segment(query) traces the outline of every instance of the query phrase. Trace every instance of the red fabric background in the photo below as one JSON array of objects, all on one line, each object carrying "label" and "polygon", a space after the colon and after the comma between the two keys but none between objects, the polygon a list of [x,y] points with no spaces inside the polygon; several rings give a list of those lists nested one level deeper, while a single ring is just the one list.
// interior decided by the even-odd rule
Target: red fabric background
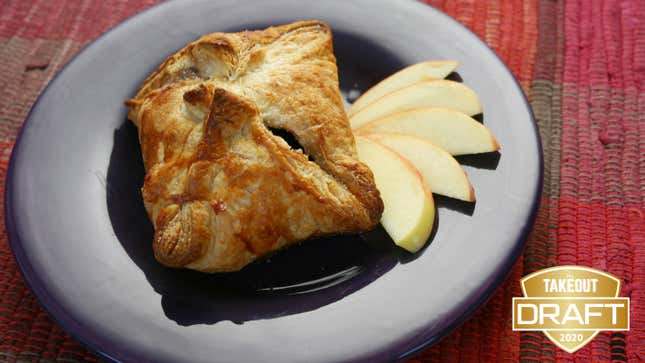
[{"label": "red fabric background", "polygon": [[[457,0],[428,2],[457,19],[487,42],[509,66],[529,96],[543,141],[545,164],[544,192],[536,224],[525,251],[508,278],[487,304],[459,329],[415,358],[411,362],[530,361],[645,361],[644,327],[645,281],[645,91],[645,0],[573,0],[565,2],[528,0]],[[0,177],[3,183],[9,157],[16,134],[34,100],[54,74],[85,44],[120,21],[153,4],[156,0],[63,1],[29,0],[0,0],[0,87],[4,95],[0,99]],[[563,264],[587,265],[608,271],[624,279],[623,296],[631,296],[631,332],[603,332],[578,353],[570,354],[556,348],[540,333],[518,333],[511,330],[510,298],[520,295],[518,278],[541,268]],[[0,239],[0,362],[67,362],[96,361],[97,357],[88,352],[53,323],[25,286],[8,246],[3,224]]]}]

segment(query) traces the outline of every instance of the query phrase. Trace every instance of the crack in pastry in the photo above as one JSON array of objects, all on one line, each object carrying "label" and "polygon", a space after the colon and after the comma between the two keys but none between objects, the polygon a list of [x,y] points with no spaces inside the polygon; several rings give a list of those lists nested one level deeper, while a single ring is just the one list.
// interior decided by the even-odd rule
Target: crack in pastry
[{"label": "crack in pastry", "polygon": [[[380,221],[383,205],[370,169],[358,160],[352,135],[341,98],[330,30],[323,22],[311,21],[246,32],[209,34],[190,44],[169,58],[145,80],[136,96],[126,102],[130,107],[129,118],[137,125],[146,174],[142,190],[145,205],[155,229],[153,245],[156,259],[165,265],[213,272],[238,270],[259,257],[287,245],[320,235],[358,232],[372,229]],[[273,134],[269,128],[279,129],[293,135],[304,151],[292,149],[282,137]]]}]

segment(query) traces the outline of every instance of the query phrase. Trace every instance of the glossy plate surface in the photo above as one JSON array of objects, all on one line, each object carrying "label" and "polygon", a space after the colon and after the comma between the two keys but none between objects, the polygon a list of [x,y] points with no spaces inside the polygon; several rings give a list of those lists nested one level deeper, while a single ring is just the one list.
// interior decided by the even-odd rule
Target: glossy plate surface
[{"label": "glossy plate surface", "polygon": [[[120,361],[193,362],[368,362],[401,358],[440,338],[468,317],[503,279],[518,256],[532,224],[541,188],[541,148],[531,112],[517,83],[499,59],[480,40],[449,17],[419,2],[386,0],[326,1],[274,0],[269,1],[193,0],[166,2],[126,21],[86,48],[50,84],[32,110],[13,153],[6,188],[6,220],[12,248],[29,285],[56,321],[80,340],[107,357]],[[406,65],[429,59],[453,59],[461,62],[457,77],[481,95],[484,111],[483,122],[497,137],[502,147],[501,153],[461,158],[476,190],[476,205],[437,198],[438,225],[430,245],[412,257],[390,245],[382,229],[363,235],[319,239],[296,246],[234,274],[212,275],[166,269],[155,262],[151,248],[152,229],[143,208],[139,191],[144,175],[135,127],[127,121],[123,100],[133,95],[143,79],[167,56],[197,37],[210,32],[259,28],[304,19],[322,19],[332,26],[343,92],[352,96]]]}]

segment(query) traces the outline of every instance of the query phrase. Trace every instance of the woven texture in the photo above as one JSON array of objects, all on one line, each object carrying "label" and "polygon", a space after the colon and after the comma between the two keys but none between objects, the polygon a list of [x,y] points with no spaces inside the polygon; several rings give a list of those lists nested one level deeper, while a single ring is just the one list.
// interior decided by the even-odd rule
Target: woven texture
[{"label": "woven texture", "polygon": [[[415,362],[527,361],[641,361],[645,360],[645,73],[645,0],[571,0],[566,2],[526,0],[459,0],[428,2],[457,19],[490,45],[511,69],[530,98],[543,142],[545,167],[544,191],[536,223],[524,253],[505,282],[486,305],[460,328],[410,361]],[[0,113],[0,175],[3,185],[9,156],[17,133],[35,99],[55,73],[85,44],[120,21],[153,4],[157,0],[54,0],[0,0]],[[562,264],[575,264],[596,267],[624,278],[623,296],[631,297],[631,332],[600,333],[592,342],[574,355],[555,348],[541,333],[521,333],[511,331],[511,298],[521,295],[518,281],[524,275],[542,268]],[[0,239],[0,362],[91,362],[100,360],[53,324],[26,287],[10,251],[3,223]]]}]

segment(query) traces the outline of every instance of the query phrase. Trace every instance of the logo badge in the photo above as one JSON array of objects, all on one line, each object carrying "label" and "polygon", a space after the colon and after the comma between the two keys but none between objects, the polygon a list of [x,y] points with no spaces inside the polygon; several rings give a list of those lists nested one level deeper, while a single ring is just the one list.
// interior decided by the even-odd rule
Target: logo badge
[{"label": "logo badge", "polygon": [[621,281],[615,276],[592,268],[580,266],[560,266],[541,270],[521,278],[521,286],[524,297],[513,298],[513,331],[541,331],[557,346],[570,353],[577,351],[592,340],[601,331],[620,331],[629,330],[629,298],[620,297]]}]

